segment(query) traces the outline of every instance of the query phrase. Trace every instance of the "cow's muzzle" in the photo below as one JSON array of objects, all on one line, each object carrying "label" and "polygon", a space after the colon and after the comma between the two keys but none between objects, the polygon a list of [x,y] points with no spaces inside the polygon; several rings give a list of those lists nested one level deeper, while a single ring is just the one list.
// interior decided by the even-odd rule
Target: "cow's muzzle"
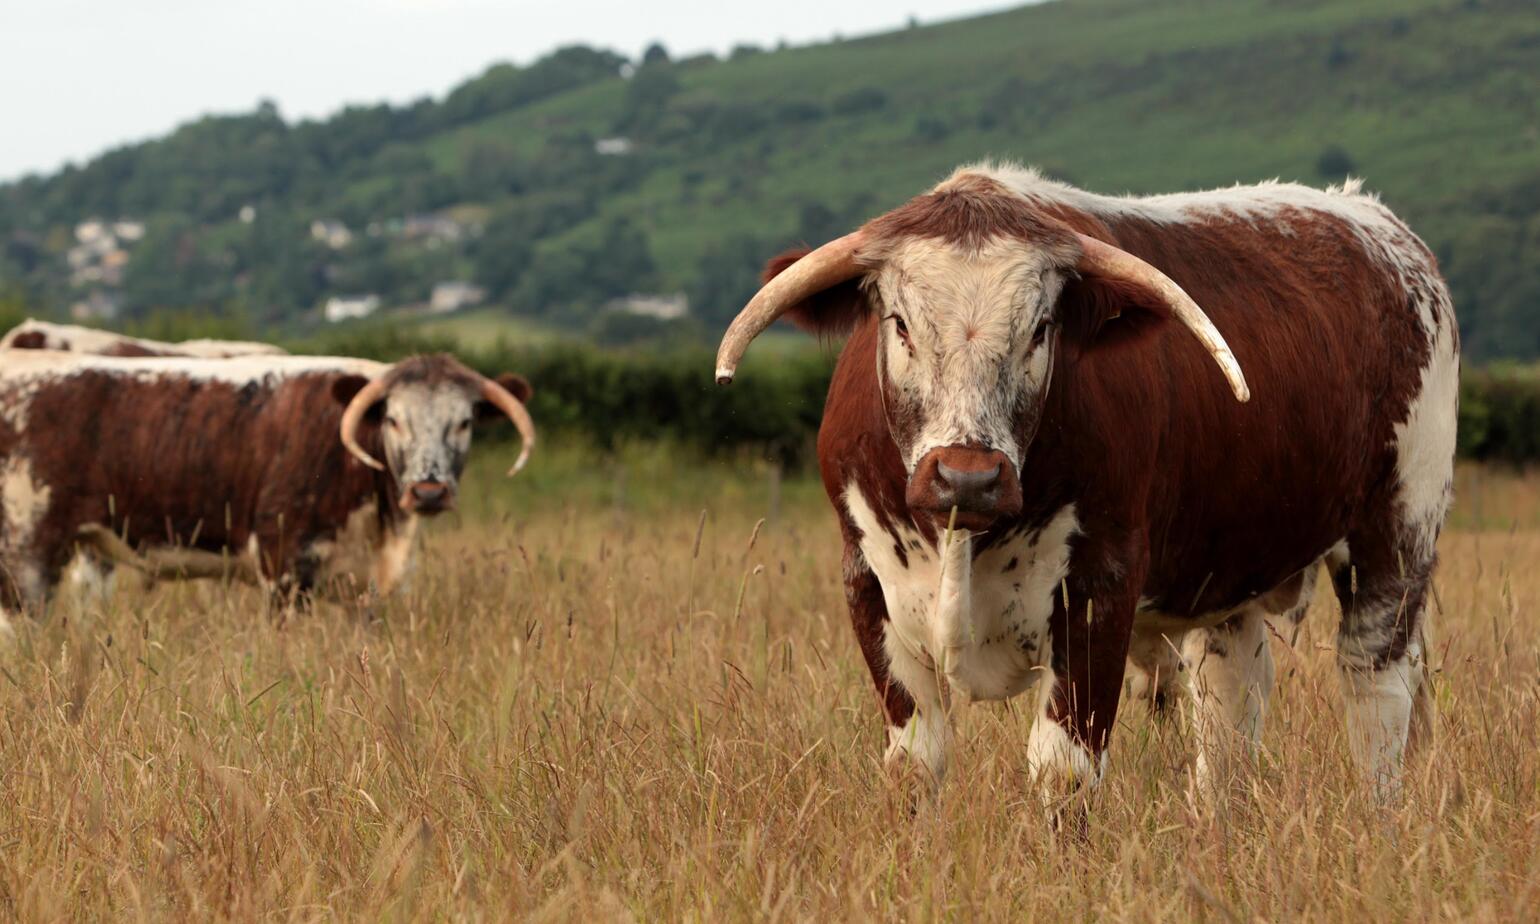
[{"label": "cow's muzzle", "polygon": [[946,527],[955,506],[957,528],[983,532],[1001,520],[1020,514],[1022,504],[1021,486],[1014,466],[1003,452],[996,450],[959,446],[949,446],[931,450],[922,457],[909,479],[906,491],[906,501],[916,516],[930,515],[938,528]]},{"label": "cow's muzzle", "polygon": [[436,480],[414,481],[403,491],[398,502],[402,510],[422,515],[433,515],[453,508],[455,500],[455,492],[452,486]]}]

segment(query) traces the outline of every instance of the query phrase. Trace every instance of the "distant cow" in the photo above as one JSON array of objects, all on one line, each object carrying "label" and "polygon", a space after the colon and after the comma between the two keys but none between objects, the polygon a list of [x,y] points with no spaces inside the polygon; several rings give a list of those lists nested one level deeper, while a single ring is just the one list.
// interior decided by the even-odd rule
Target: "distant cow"
[{"label": "distant cow", "polygon": [[1144,664],[1175,648],[1191,680],[1200,785],[1216,782],[1228,739],[1256,743],[1273,674],[1264,616],[1296,606],[1325,559],[1344,611],[1337,642],[1351,752],[1377,788],[1395,790],[1413,713],[1426,704],[1423,637],[1436,542],[1450,502],[1459,368],[1456,318],[1432,253],[1388,208],[1353,184],[1323,191],[1281,183],[1143,198],[1101,197],[1008,165],[964,167],[931,191],[816,250],[786,254],[769,265],[766,284],[732,324],[719,349],[717,379],[728,382],[752,339],[783,315],[817,331],[851,334],[834,373],[818,443],[823,479],[845,537],[844,578],[855,632],[886,709],[889,760],[914,759],[939,780],[950,742],[945,690],[970,699],[1001,699],[1046,684],[1025,757],[1033,771],[1091,782],[1100,777],[1131,641]]},{"label": "distant cow", "polygon": [[128,357],[180,356],[211,358],[225,358],[253,355],[286,355],[287,351],[269,344],[256,342],[197,339],[173,343],[134,337],[98,329],[29,319],[6,333],[0,341],[0,349],[39,349]]},{"label": "distant cow", "polygon": [[374,580],[384,586],[395,582],[404,566],[418,517],[452,508],[470,444],[473,421],[505,415],[518,427],[524,447],[510,475],[524,465],[536,435],[524,403],[532,390],[517,374],[488,380],[446,355],[415,357],[393,365],[331,357],[250,357],[232,360],[111,358],[46,351],[17,351],[0,366],[0,605],[9,610],[40,607],[48,598],[80,540],[108,530],[126,548],[191,550],[244,557],[251,571],[286,594],[311,590],[342,529],[365,518],[375,538]]}]

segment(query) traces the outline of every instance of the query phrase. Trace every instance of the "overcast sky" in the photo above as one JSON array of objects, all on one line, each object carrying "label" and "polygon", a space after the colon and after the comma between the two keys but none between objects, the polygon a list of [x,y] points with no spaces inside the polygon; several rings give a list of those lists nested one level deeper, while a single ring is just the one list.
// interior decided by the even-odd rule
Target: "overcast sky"
[{"label": "overcast sky", "polygon": [[0,0],[0,180],[81,161],[117,144],[158,135],[199,114],[250,110],[263,97],[275,100],[286,117],[325,115],[351,102],[404,101],[441,93],[499,59],[525,63],[558,46],[578,42],[613,48],[634,57],[653,40],[661,40],[675,56],[703,50],[725,51],[737,43],[803,42],[901,27],[912,14],[927,22],[1012,5],[1011,0],[630,0],[172,0]]}]

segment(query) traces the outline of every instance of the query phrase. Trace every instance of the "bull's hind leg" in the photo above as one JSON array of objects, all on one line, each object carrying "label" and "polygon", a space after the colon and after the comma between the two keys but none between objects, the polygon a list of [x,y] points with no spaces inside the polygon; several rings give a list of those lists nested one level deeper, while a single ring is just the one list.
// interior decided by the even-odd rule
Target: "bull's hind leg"
[{"label": "bull's hind leg", "polygon": [[1195,781],[1200,792],[1212,794],[1221,790],[1232,777],[1238,763],[1249,763],[1260,741],[1264,715],[1274,680],[1274,668],[1267,628],[1267,611],[1260,605],[1249,605],[1216,627],[1190,630],[1182,640],[1182,656],[1188,670],[1194,732],[1196,741]]},{"label": "bull's hind leg", "polygon": [[1347,537],[1347,560],[1335,566],[1332,577],[1344,613],[1338,639],[1338,659],[1345,689],[1347,738],[1355,760],[1380,795],[1392,795],[1400,789],[1402,759],[1412,734],[1430,731],[1431,707],[1425,676],[1425,639],[1437,540],[1451,500],[1458,396],[1458,347],[1446,294],[1439,285],[1429,315],[1429,353],[1402,420],[1394,426],[1394,464],[1383,491],[1367,500],[1358,526]]},{"label": "bull's hind leg", "polygon": [[1434,558],[1430,545],[1381,534],[1350,538],[1351,558],[1332,575],[1343,613],[1337,644],[1337,658],[1345,695],[1345,723],[1351,755],[1379,795],[1392,797],[1400,788],[1402,758],[1416,719],[1428,717],[1429,693],[1424,684],[1424,640]]}]

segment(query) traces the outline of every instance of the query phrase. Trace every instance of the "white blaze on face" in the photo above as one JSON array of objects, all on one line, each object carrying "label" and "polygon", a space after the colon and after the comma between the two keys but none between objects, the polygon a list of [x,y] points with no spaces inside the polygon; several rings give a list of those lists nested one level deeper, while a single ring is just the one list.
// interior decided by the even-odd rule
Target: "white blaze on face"
[{"label": "white blaze on face", "polygon": [[[1051,372],[1053,337],[1034,340],[1040,324],[1048,321],[1064,281],[1044,252],[1018,241],[996,240],[974,251],[931,239],[911,238],[899,241],[886,252],[874,282],[880,316],[879,370],[886,386],[888,420],[910,472],[929,450],[951,445],[978,444],[1001,451],[1018,466],[1025,451],[1020,427],[1023,411],[1042,398]],[[907,329],[907,344],[898,322]]]},{"label": "white blaze on face", "polygon": [[392,387],[385,401],[383,428],[385,452],[391,468],[403,486],[422,481],[434,481],[454,486],[462,469],[470,446],[474,405],[465,388],[449,382],[432,385],[410,383]]}]

